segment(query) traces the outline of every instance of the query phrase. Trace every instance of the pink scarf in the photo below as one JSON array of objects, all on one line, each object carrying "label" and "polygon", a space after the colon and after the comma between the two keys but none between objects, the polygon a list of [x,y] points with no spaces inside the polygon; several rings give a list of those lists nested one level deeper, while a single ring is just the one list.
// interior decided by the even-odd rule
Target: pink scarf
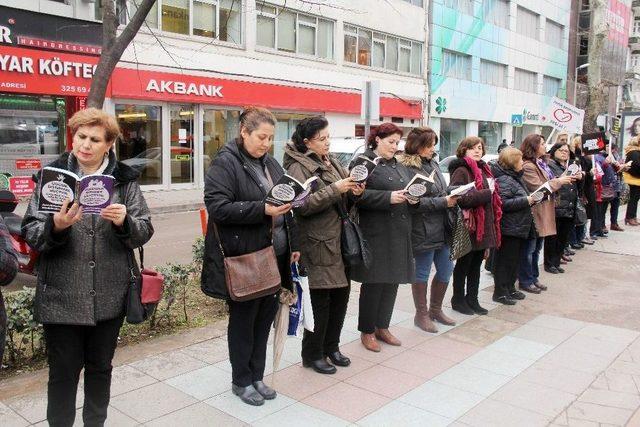
[{"label": "pink scarf", "polygon": [[[501,242],[501,230],[500,223],[502,215],[502,201],[499,195],[499,189],[497,181],[494,180],[495,187],[492,196],[492,207],[494,214],[494,227],[496,238],[496,247],[500,248]],[[483,171],[487,178],[494,178],[490,168],[485,162],[480,170],[478,163],[465,155],[464,159],[467,165],[472,171],[475,184],[477,190],[481,190],[484,188],[483,179]],[[484,228],[485,216],[485,206],[479,206],[472,209],[476,225],[476,242],[481,243],[484,237],[485,227]]]}]

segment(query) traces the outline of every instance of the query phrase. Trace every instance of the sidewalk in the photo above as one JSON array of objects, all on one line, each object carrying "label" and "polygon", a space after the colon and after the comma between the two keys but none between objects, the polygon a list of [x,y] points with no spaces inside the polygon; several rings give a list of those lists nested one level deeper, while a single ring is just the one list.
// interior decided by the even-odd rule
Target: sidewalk
[{"label": "sidewalk", "polygon": [[[271,372],[271,346],[268,351],[266,383],[274,382],[279,397],[259,408],[249,407],[231,394],[225,323],[117,350],[114,373],[108,425],[118,426],[293,425],[344,425],[377,426],[433,425],[475,426],[504,425],[563,426],[640,424],[636,411],[640,406],[640,293],[637,281],[640,230],[616,234],[579,253],[564,275],[542,275],[550,290],[540,295],[527,295],[527,300],[512,307],[498,306],[491,302],[491,277],[483,273],[481,301],[491,311],[488,316],[464,316],[445,308],[459,323],[455,328],[439,326],[439,335],[425,334],[413,326],[413,305],[410,286],[404,284],[399,291],[391,329],[404,342],[402,347],[384,346],[381,353],[368,352],[361,346],[356,328],[359,287],[354,285],[342,337],[342,351],[352,359],[352,367],[339,369],[336,375],[322,376],[300,366],[300,339],[288,338],[282,362],[274,376]],[[0,383],[0,426],[45,425],[46,371]],[[82,389],[78,392],[78,408],[82,403]],[[80,409],[75,424],[81,425]]]}]

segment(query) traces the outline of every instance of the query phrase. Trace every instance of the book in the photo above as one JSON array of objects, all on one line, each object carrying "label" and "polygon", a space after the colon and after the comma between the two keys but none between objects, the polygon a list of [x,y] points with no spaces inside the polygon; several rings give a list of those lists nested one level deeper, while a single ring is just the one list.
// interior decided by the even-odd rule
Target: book
[{"label": "book", "polygon": [[548,182],[547,182],[534,191],[531,195],[534,201],[534,205],[543,202],[544,200],[548,200],[552,193],[551,187],[550,186]]},{"label": "book", "polygon": [[302,183],[293,177],[285,173],[273,186],[265,198],[265,202],[275,206],[280,206],[291,203],[294,208],[302,206],[307,198],[315,187],[318,177],[314,176]]},{"label": "book", "polygon": [[452,196],[460,196],[464,195],[470,191],[475,189],[475,184],[476,183],[472,182],[467,184],[459,186],[451,191],[450,194]]},{"label": "book", "polygon": [[83,209],[83,213],[92,214],[99,214],[102,209],[110,205],[115,182],[115,177],[108,175],[88,175],[81,178],[72,172],[62,169],[50,167],[45,167],[42,171],[40,182],[40,197],[38,203],[39,212],[58,213],[67,198],[72,202],[77,202]]},{"label": "book", "polygon": [[580,173],[581,172],[581,168],[578,164],[574,163],[571,163],[567,168],[564,173],[564,175],[569,176],[574,176]]},{"label": "book", "polygon": [[433,185],[435,182],[435,169],[428,177],[424,175],[420,174],[416,174],[405,187],[405,196],[409,199],[413,201],[418,201],[420,197],[423,197],[427,192],[429,185]]},{"label": "book", "polygon": [[372,160],[367,157],[363,155],[359,155],[354,161],[350,173],[350,177],[356,182],[361,183],[366,181],[380,161],[381,157],[377,157]]}]

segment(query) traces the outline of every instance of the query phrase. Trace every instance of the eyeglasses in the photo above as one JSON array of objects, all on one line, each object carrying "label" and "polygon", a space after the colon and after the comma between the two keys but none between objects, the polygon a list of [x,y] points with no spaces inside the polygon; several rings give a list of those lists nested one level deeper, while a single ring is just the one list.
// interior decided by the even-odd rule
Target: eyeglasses
[{"label": "eyeglasses", "polygon": [[564,153],[569,153],[569,150],[567,149],[560,149],[558,150],[557,151],[557,152]]}]

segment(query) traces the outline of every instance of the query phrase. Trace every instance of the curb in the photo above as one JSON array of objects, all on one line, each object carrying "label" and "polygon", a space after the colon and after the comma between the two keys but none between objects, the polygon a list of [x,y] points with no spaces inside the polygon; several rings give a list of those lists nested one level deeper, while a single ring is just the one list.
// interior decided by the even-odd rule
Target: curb
[{"label": "curb", "polygon": [[179,205],[166,205],[162,206],[150,207],[150,213],[153,215],[184,212],[193,211],[197,211],[205,206],[203,202],[194,202],[192,203],[187,203]]}]

